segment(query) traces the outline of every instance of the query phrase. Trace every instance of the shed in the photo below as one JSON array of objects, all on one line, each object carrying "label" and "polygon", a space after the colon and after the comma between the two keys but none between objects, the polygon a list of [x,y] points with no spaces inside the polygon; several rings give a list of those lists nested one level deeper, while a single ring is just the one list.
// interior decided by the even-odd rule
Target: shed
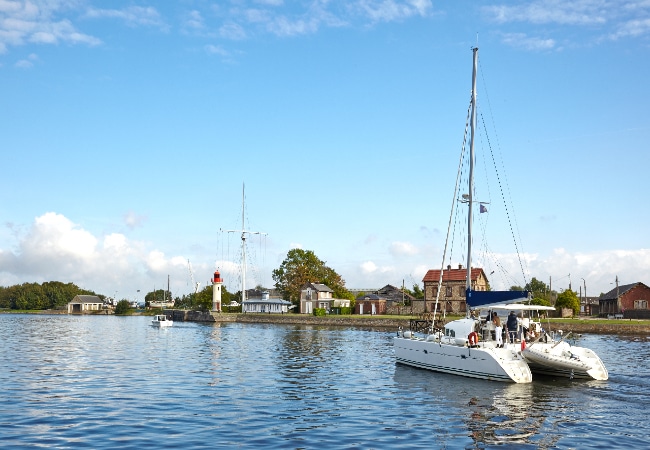
[{"label": "shed", "polygon": [[377,294],[368,294],[370,295],[365,295],[356,299],[355,308],[355,313],[360,315],[369,314],[375,315],[378,314],[386,314],[386,306],[387,300],[381,296]]},{"label": "shed", "polygon": [[68,314],[79,314],[90,313],[103,310],[103,302],[100,297],[93,295],[76,295],[71,302],[68,303]]}]

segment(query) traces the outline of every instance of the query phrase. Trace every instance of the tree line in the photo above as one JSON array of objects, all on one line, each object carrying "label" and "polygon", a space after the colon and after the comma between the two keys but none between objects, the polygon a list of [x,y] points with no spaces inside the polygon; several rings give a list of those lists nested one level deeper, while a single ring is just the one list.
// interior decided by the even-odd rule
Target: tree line
[{"label": "tree line", "polygon": [[[92,291],[83,289],[72,283],[65,283],[57,281],[40,283],[26,283],[5,287],[0,287],[0,309],[26,310],[62,309],[77,295],[97,295]],[[103,301],[104,296],[98,295]]]}]

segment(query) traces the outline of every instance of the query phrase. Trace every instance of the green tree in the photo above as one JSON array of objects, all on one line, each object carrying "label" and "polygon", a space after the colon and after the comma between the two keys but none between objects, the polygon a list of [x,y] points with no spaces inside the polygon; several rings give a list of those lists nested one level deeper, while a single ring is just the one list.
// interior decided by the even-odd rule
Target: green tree
[{"label": "green tree", "polygon": [[163,289],[159,289],[154,291],[148,292],[145,296],[145,305],[149,305],[152,302],[156,302],[171,301],[172,297],[171,292]]},{"label": "green tree", "polygon": [[[176,308],[195,310],[207,311],[212,309],[212,303],[213,287],[210,285],[204,287],[201,291],[187,295],[184,295],[175,302]],[[230,303],[232,294],[228,292],[226,286],[222,284],[221,299],[222,305],[226,305]]]},{"label": "green tree", "polygon": [[275,282],[275,287],[281,292],[283,299],[291,301],[294,305],[298,306],[300,297],[301,288],[307,283],[321,283],[326,285],[333,290],[333,294],[335,298],[345,298],[354,301],[354,296],[345,287],[345,283],[341,276],[331,268],[327,266],[325,262],[321,260],[311,250],[293,249],[288,252],[287,256],[278,269],[273,270],[272,277]]},{"label": "green tree", "polygon": [[580,301],[577,295],[577,293],[569,289],[559,294],[555,303],[555,308],[569,308],[573,310],[573,315],[575,316],[579,315],[580,309]]},{"label": "green tree", "polygon": [[417,284],[414,284],[413,287],[412,291],[412,295],[417,299],[424,299],[424,292],[421,287]]},{"label": "green tree", "polygon": [[131,304],[128,300],[124,299],[119,301],[118,302],[115,307],[115,314],[118,315],[124,315],[130,313],[132,309]]},{"label": "green tree", "polygon": [[0,289],[0,307],[5,308],[31,310],[53,309],[59,307],[63,307],[74,298],[74,296],[83,294],[90,295],[96,295],[94,292],[82,289],[72,283],[65,284],[57,281],[50,281],[42,284],[34,283],[25,283]]}]

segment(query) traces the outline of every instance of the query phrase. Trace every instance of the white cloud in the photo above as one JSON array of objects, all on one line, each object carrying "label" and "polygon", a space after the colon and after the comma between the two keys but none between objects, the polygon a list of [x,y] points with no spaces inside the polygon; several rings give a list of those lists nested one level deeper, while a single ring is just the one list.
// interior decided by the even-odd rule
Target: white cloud
[{"label": "white cloud", "polygon": [[221,26],[219,30],[219,35],[223,38],[234,40],[241,40],[246,39],[247,35],[243,27],[238,24],[233,22],[229,22]]},{"label": "white cloud", "polygon": [[[8,224],[16,244],[0,250],[0,285],[6,286],[28,282],[58,281],[75,283],[80,287],[106,295],[113,295],[116,290],[123,296],[132,295],[139,289],[145,292],[152,290],[154,285],[162,286],[170,275],[173,295],[181,295],[189,292],[187,259],[181,255],[166,256],[162,250],[148,249],[145,243],[130,240],[122,233],[111,233],[104,236],[97,236],[60,214],[49,212],[35,219],[26,231],[21,232],[21,227]],[[212,265],[196,264],[194,269],[201,277],[213,271]]]},{"label": "white cloud", "polygon": [[65,2],[22,2],[2,1],[0,5],[0,52],[5,53],[9,46],[19,46],[27,43],[46,44],[57,44],[64,42],[75,44],[85,44],[91,46],[99,45],[101,40],[93,36],[78,31],[69,19],[61,19],[56,16],[63,13],[70,7],[76,5],[75,3],[69,4]]},{"label": "white cloud", "polygon": [[214,54],[226,57],[230,56],[230,52],[223,48],[223,47],[216,45],[209,44],[204,47],[205,51],[210,54]]},{"label": "white cloud", "polygon": [[500,23],[515,22],[527,22],[535,24],[546,24],[551,23],[567,25],[583,25],[604,24],[609,16],[608,11],[615,9],[616,5],[609,5],[599,0],[586,0],[569,2],[560,0],[539,0],[516,5],[492,5],[482,8],[493,20]]},{"label": "white cloud", "polygon": [[534,51],[541,50],[551,50],[557,45],[554,39],[546,39],[534,37],[529,37],[522,33],[510,33],[502,35],[502,41],[510,46]]},{"label": "white cloud", "polygon": [[[0,285],[5,286],[27,282],[61,281],[70,282],[104,295],[113,295],[117,289],[121,296],[133,296],[138,288],[144,293],[166,284],[169,274],[173,295],[182,295],[192,291],[186,255],[168,255],[165,250],[148,243],[132,240],[122,233],[112,232],[102,235],[96,235],[60,214],[50,212],[36,218],[28,227],[10,224],[5,225],[10,232],[3,235],[4,248],[0,249]],[[613,288],[617,275],[621,286],[639,281],[650,285],[650,249],[614,250],[591,252],[575,252],[559,247],[548,254],[524,254],[527,282],[533,277],[548,284],[551,279],[553,289],[559,291],[569,288],[569,281],[576,292],[586,284],[588,296],[596,296]],[[398,243],[402,256],[396,259],[384,253],[384,260],[355,260],[347,256],[345,265],[330,264],[345,280],[349,288],[378,288],[388,284],[401,285],[402,281],[410,288],[415,283],[419,284],[427,270],[439,268],[439,262],[423,263],[422,252],[415,252],[410,244]],[[524,286],[524,281],[516,254],[495,254],[493,260],[477,261],[473,265],[484,268],[494,289],[507,289],[513,285]],[[219,260],[210,263],[192,262],[194,276],[204,287],[215,268],[219,268],[230,287],[236,292],[241,282],[240,261]],[[269,284],[271,266],[258,282]],[[280,264],[286,255],[279,256],[276,265]],[[290,248],[301,248],[300,244],[292,243]],[[249,282],[255,278],[251,272]]]},{"label": "white cloud", "polygon": [[432,3],[428,0],[414,0],[408,1],[386,0],[362,0],[356,3],[356,7],[361,11],[363,15],[367,17],[373,22],[390,22],[403,20],[415,16],[420,16],[424,17],[430,13],[432,9]]},{"label": "white cloud", "polygon": [[146,216],[141,215],[137,215],[134,211],[128,211],[124,216],[124,221],[129,229],[134,229],[140,227],[146,220]]},{"label": "white cloud", "polygon": [[167,26],[156,8],[150,7],[131,6],[123,9],[89,9],[86,13],[86,17],[93,18],[111,18],[121,20],[129,26],[135,27],[138,26],[147,26],[156,27],[162,29],[167,29]]},{"label": "white cloud", "polygon": [[200,11],[194,10],[188,12],[185,18],[184,22],[184,26],[189,29],[200,30],[204,28],[205,26],[204,20]]},{"label": "white cloud", "polygon": [[360,266],[361,270],[364,274],[370,274],[374,273],[377,269],[377,267],[375,263],[371,261],[365,261],[367,262],[363,262]]},{"label": "white cloud", "polygon": [[394,256],[398,257],[401,256],[410,256],[414,255],[418,253],[418,248],[412,244],[408,242],[393,242],[390,246],[390,253]]},{"label": "white cloud", "polygon": [[610,35],[611,39],[615,40],[626,37],[635,37],[650,34],[650,18],[646,18],[644,19],[636,19],[625,22],[621,24],[615,32]]},{"label": "white cloud", "polygon": [[[650,280],[647,275],[650,271],[650,249],[626,250],[606,250],[594,252],[572,252],[562,248],[556,248],[546,255],[534,254],[524,255],[524,268],[527,272],[527,282],[533,277],[547,284],[551,284],[553,290],[560,291],[569,288],[569,282],[574,291],[579,291],[579,287],[586,283],[588,296],[596,296],[611,289],[617,275],[621,285],[637,282],[642,282],[650,285]],[[496,289],[507,289],[513,285],[524,286],[523,278],[518,258],[515,254],[495,254],[493,259],[499,263],[499,268],[492,261],[482,261],[478,264],[486,270],[492,287]],[[495,274],[489,274],[494,270]]]}]

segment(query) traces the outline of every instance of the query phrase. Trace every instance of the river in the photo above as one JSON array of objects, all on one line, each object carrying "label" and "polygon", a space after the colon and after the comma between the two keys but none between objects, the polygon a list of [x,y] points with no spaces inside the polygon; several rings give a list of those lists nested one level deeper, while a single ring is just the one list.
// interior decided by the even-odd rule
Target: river
[{"label": "river", "polygon": [[152,328],[149,317],[88,316],[0,314],[0,441],[4,448],[46,447],[53,448],[168,448],[361,449],[414,448],[450,449],[465,448],[646,448],[650,429],[644,410],[650,403],[650,339],[645,336],[584,335],[578,342],[596,351],[609,369],[608,382],[543,378],[522,386],[440,374],[394,364],[391,332],[338,327],[233,323],[207,324],[176,322],[171,329]]}]

